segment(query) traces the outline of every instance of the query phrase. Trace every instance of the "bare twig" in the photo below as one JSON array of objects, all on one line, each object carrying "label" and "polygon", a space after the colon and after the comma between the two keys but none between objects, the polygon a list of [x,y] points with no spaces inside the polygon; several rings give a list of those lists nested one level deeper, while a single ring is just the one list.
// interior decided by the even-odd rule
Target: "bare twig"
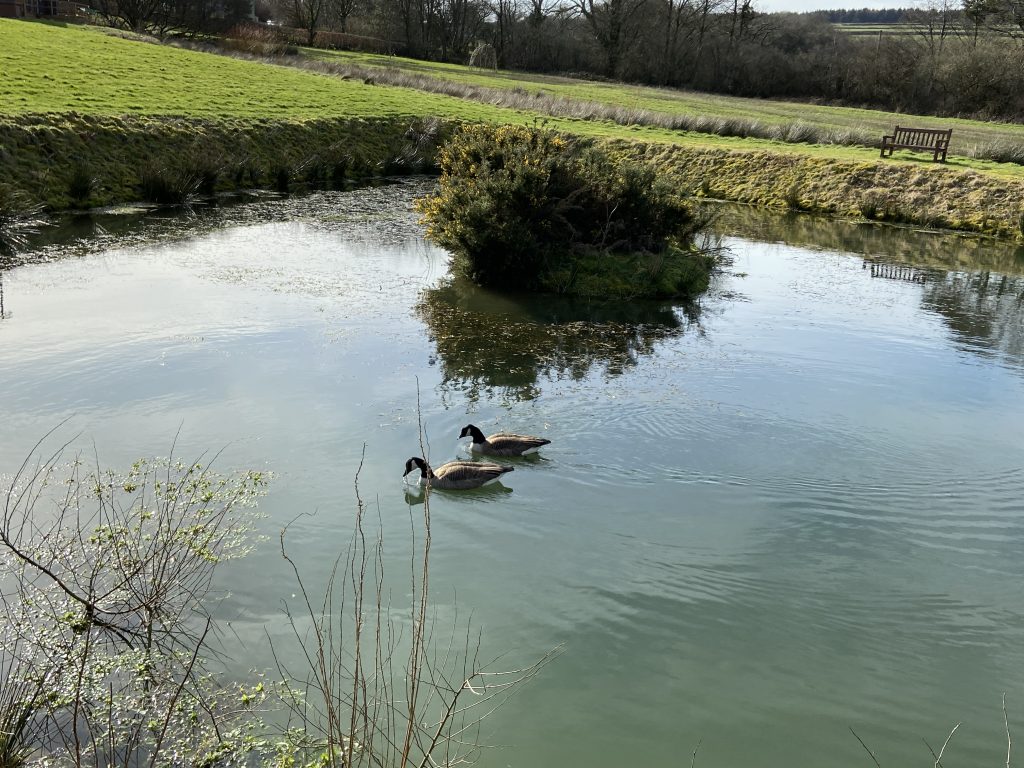
[{"label": "bare twig", "polygon": [[702,742],[702,736],[698,741],[698,742],[693,751],[691,758],[691,764],[690,768],[694,768],[695,761],[697,754]]},{"label": "bare twig", "polygon": [[877,768],[880,768],[880,765],[875,755],[871,750],[861,738],[854,730],[852,726],[848,728],[862,746],[872,759],[875,764]]},{"label": "bare twig", "polygon": [[1006,693],[1003,691],[1002,698],[1002,710],[1004,718],[1004,726],[1006,731],[1007,741],[1007,747],[1006,768],[1010,768],[1011,760],[1011,752],[1012,744],[1007,715],[1006,706]]},{"label": "bare twig", "polygon": [[939,768],[942,756],[944,753],[945,749],[956,730],[960,727],[961,723],[959,721],[951,730],[943,744],[935,761],[935,768]]}]

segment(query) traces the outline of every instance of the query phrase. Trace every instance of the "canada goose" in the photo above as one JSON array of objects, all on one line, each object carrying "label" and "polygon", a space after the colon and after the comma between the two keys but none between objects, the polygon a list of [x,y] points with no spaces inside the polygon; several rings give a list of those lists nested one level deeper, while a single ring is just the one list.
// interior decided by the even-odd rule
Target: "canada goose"
[{"label": "canada goose", "polygon": [[420,484],[440,489],[465,490],[478,488],[496,481],[505,473],[513,471],[515,467],[484,462],[454,461],[445,463],[434,470],[420,457],[412,457],[406,463],[403,477],[409,474],[417,466],[421,472]]},{"label": "canada goose", "polygon": [[471,424],[463,428],[460,434],[460,439],[467,436],[472,436],[473,441],[471,451],[494,456],[523,456],[537,451],[541,447],[550,443],[550,440],[536,437],[513,434],[500,433],[485,437],[479,428]]}]

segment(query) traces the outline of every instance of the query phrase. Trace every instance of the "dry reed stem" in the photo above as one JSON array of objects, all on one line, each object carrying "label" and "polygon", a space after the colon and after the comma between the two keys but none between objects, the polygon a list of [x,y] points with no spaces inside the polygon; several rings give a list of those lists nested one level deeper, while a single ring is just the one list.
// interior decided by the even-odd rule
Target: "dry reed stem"
[{"label": "dry reed stem", "polygon": [[1002,709],[1004,720],[1004,726],[1006,731],[1007,741],[1007,747],[1006,768],[1010,768],[1011,758],[1011,750],[1012,744],[1007,715],[1005,698],[1007,693],[1003,692],[1002,697]]},{"label": "dry reed stem", "polygon": [[875,764],[877,768],[881,768],[880,764],[875,755],[872,751],[861,738],[854,730],[851,725],[849,729],[862,746],[872,759]]},{"label": "dry reed stem", "polygon": [[956,730],[960,727],[961,723],[959,721],[952,729],[943,744],[943,745],[935,759],[934,768],[940,768],[941,762],[941,758],[944,753],[945,749]]}]

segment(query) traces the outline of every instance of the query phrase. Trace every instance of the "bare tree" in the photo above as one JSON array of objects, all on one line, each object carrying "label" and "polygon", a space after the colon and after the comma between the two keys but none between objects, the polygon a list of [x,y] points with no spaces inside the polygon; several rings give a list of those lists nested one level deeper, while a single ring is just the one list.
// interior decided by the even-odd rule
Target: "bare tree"
[{"label": "bare tree", "polygon": [[351,16],[361,10],[363,4],[362,0],[330,0],[330,5],[329,14],[330,18],[336,25],[338,30],[344,33],[348,31],[348,23]]},{"label": "bare tree", "polygon": [[505,66],[507,62],[507,55],[514,43],[515,28],[523,16],[519,0],[488,0],[487,7],[493,19],[494,32],[493,37],[493,44],[496,52],[498,65]]},{"label": "bare tree", "polygon": [[620,64],[627,48],[634,40],[638,31],[636,23],[638,17],[647,0],[574,0],[574,8],[586,21],[605,58],[605,76],[614,77],[619,74]]},{"label": "bare tree", "polygon": [[303,30],[306,34],[306,43],[310,46],[314,45],[317,31],[324,26],[328,19],[329,13],[333,0],[281,0],[281,9],[284,16],[295,27]]}]

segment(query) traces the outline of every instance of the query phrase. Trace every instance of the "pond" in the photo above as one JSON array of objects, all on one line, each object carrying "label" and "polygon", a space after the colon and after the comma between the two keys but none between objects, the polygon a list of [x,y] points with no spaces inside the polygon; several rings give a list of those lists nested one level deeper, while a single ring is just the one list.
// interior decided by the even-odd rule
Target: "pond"
[{"label": "pond", "polygon": [[[434,605],[443,616],[472,616],[487,652],[518,664],[564,644],[561,654],[484,725],[482,766],[687,765],[699,743],[696,766],[871,764],[851,726],[885,765],[927,764],[955,723],[963,721],[945,755],[960,765],[1005,762],[1002,692],[1012,729],[1024,726],[1024,261],[1005,245],[944,235],[723,208],[715,226],[731,257],[709,294],[691,308],[648,303],[616,306],[494,295],[448,279],[446,255],[424,241],[409,202],[432,182],[412,179],[388,186],[197,212],[190,217],[112,216],[77,222],[90,235],[37,244],[25,263],[1,271],[4,317],[0,322],[0,473],[11,473],[47,430],[112,467],[149,455],[191,456],[222,449],[221,468],[255,467],[275,474],[261,524],[269,539],[256,552],[219,573],[228,597],[217,608],[235,673],[272,666],[267,633],[288,649],[283,607],[297,592],[276,544],[277,531],[290,520],[289,545],[312,583],[324,577],[351,533],[354,477],[365,449],[360,488],[393,551],[400,554],[417,507],[400,476],[407,458],[419,454],[417,401],[434,463],[459,455],[458,431],[468,423],[550,438],[540,461],[518,463],[498,494],[433,494],[431,584]],[[395,600],[400,601],[404,574],[398,561]]]}]

